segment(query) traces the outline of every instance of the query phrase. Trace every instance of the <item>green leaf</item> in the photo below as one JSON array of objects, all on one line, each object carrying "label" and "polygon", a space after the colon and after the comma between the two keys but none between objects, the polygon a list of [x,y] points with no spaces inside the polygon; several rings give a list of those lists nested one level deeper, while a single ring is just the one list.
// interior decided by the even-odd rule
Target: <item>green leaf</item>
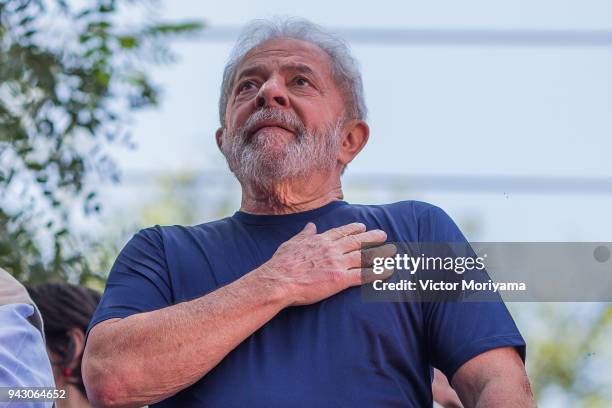
[{"label": "green leaf", "polygon": [[75,19],[80,19],[89,15],[94,11],[91,9],[84,9],[84,10],[80,12],[75,15]]},{"label": "green leaf", "polygon": [[45,166],[41,163],[32,161],[26,161],[25,164],[28,168],[34,171],[39,171],[43,170]]},{"label": "green leaf", "polygon": [[26,16],[19,21],[18,25],[22,26],[26,26],[30,24],[36,18],[33,16]]},{"label": "green leaf", "polygon": [[139,42],[137,38],[132,36],[119,36],[118,39],[120,46],[125,49],[130,49],[134,48],[138,46]]},{"label": "green leaf", "polygon": [[191,21],[177,24],[167,23],[162,23],[150,26],[145,30],[145,34],[154,35],[183,34],[191,34],[199,31],[204,28],[204,24],[199,21]]}]

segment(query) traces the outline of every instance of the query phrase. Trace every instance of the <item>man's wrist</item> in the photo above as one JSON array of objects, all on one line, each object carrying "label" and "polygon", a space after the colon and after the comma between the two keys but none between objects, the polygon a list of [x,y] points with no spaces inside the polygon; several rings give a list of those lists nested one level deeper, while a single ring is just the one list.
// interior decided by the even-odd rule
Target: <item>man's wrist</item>
[{"label": "man's wrist", "polygon": [[289,284],[278,278],[278,273],[273,273],[269,265],[265,264],[243,276],[245,288],[254,293],[267,304],[277,306],[279,311],[293,304],[293,300]]}]

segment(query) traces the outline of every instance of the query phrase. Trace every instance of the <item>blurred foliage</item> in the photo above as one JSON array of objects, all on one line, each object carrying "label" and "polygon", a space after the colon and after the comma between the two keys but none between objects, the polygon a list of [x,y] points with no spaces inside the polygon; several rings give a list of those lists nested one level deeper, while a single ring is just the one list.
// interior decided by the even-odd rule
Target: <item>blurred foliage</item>
[{"label": "blurred foliage", "polygon": [[612,406],[612,353],[609,340],[612,334],[612,305],[608,303],[533,303],[529,304],[508,304],[527,340],[527,369],[535,396],[539,406],[545,407],[568,406],[580,408],[602,408]]},{"label": "blurred foliage", "polygon": [[144,227],[157,224],[162,225],[176,224],[187,225],[197,224],[200,221],[198,207],[199,209],[199,198],[196,193],[198,180],[195,174],[188,172],[171,174],[160,177],[155,180],[159,193],[155,200],[143,206],[139,211],[139,217],[140,225]]},{"label": "blurred foliage", "polygon": [[86,216],[95,216],[102,209],[97,187],[101,182],[118,182],[120,173],[109,152],[113,146],[133,147],[125,124],[133,110],[155,106],[158,102],[159,91],[146,73],[151,66],[174,61],[167,43],[178,35],[193,35],[203,27],[199,22],[153,22],[149,17],[144,23],[120,25],[119,17],[128,14],[123,7],[130,7],[130,18],[144,10],[144,1],[121,2],[121,11],[114,0],[81,1],[78,8],[65,1],[0,0],[0,265],[22,281],[34,283],[54,278],[83,282],[98,277],[98,269],[82,254],[92,251],[102,254],[104,249],[76,234],[71,224],[75,207],[81,207]]},{"label": "blurred foliage", "polygon": [[237,186],[235,190],[223,186],[219,189],[215,189],[215,184],[203,179],[202,175],[192,171],[184,170],[151,177],[151,181],[144,186],[138,186],[140,195],[150,197],[135,207],[116,212],[113,218],[108,221],[105,231],[106,241],[114,243],[117,249],[140,229],[156,225],[195,225],[224,218],[233,214],[240,202],[240,191]]}]

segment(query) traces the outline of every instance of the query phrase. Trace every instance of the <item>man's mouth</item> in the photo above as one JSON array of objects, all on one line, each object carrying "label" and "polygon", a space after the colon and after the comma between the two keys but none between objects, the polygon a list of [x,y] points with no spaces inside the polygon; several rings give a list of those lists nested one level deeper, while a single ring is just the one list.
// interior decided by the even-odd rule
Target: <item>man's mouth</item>
[{"label": "man's mouth", "polygon": [[291,133],[295,131],[283,123],[276,121],[261,121],[254,125],[248,133],[250,138],[258,132],[263,129],[272,128],[276,128],[284,130]]}]

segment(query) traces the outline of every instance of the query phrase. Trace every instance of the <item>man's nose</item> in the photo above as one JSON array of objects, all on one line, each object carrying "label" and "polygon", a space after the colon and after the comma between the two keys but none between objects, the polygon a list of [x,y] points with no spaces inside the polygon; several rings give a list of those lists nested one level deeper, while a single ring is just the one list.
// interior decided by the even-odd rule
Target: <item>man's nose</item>
[{"label": "man's nose", "polygon": [[289,105],[289,100],[284,86],[280,83],[278,78],[271,78],[263,84],[260,89],[256,98],[256,104],[257,108],[263,108],[274,107],[287,108]]}]

